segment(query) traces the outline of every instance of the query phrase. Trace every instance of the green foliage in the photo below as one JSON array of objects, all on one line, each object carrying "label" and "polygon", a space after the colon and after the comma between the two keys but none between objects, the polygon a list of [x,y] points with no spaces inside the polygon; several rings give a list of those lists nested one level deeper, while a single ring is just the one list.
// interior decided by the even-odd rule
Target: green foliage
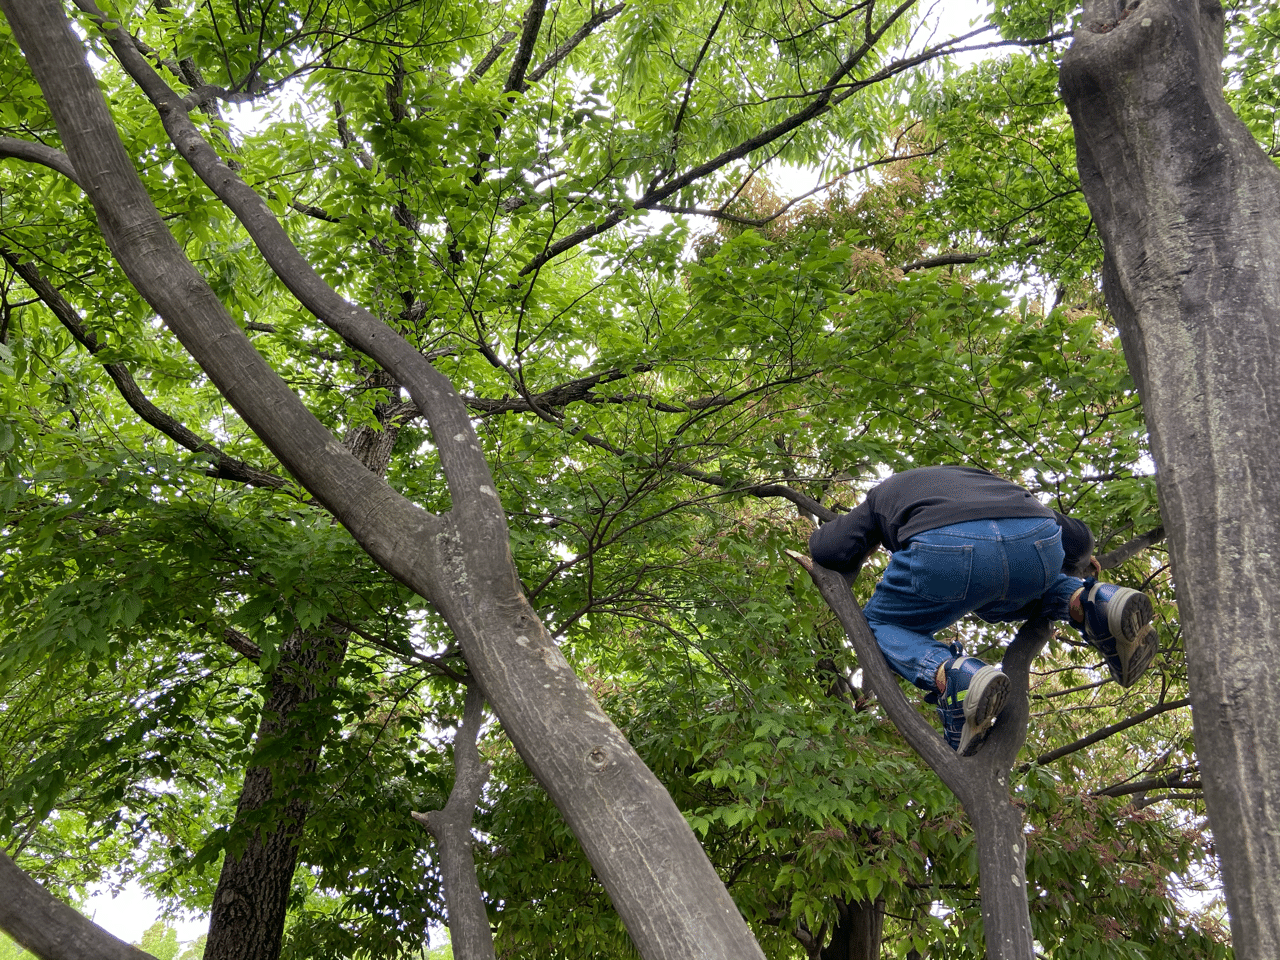
[{"label": "green foliage", "polygon": [[30,960],[34,955],[22,948],[14,941],[2,932],[0,932],[0,960]]},{"label": "green foliage", "polygon": [[[512,548],[525,589],[575,667],[672,792],[772,957],[800,956],[800,936],[831,929],[842,903],[885,899],[887,955],[947,944],[947,957],[980,956],[975,854],[962,814],[860,691],[835,679],[858,674],[824,605],[782,551],[803,547],[812,523],[776,487],[846,510],[885,472],[940,461],[986,466],[1092,525],[1109,549],[1158,522],[1142,414],[1098,291],[1100,249],[1078,190],[1068,122],[1057,100],[1053,44],[955,72],[894,66],[911,42],[909,18],[834,16],[790,3],[631,3],[555,60],[599,6],[550,3],[522,90],[506,91],[514,42],[484,74],[476,72],[498,37],[520,31],[524,8],[459,1],[299,8],[215,2],[123,5],[121,14],[181,93],[196,79],[252,96],[255,112],[225,102],[192,118],[261,196],[320,275],[418,344],[468,399],[510,522]],[[447,734],[460,712],[459,659],[437,614],[374,566],[356,543],[294,485],[245,487],[141,420],[103,368],[123,364],[147,398],[226,453],[269,471],[280,469],[112,264],[82,193],[49,170],[7,162],[0,170],[0,246],[56,284],[98,342],[92,356],[13,271],[0,277],[0,831],[28,870],[64,894],[109,875],[137,880],[173,906],[207,910],[222,857],[300,798],[310,805],[283,948],[287,957],[417,957],[445,913],[431,843],[407,814],[443,806],[452,778]],[[1224,956],[1216,910],[1179,894],[1214,876],[1197,792],[1171,789],[1164,799],[1095,795],[1137,777],[1195,766],[1186,711],[1173,711],[1086,750],[1026,767],[1014,785],[1029,822],[1033,921],[1047,956]],[[84,20],[123,140],[172,232],[261,352],[340,439],[389,441],[391,485],[431,511],[450,508],[431,433],[394,384],[297,306],[234,220],[171,147],[156,115]],[[566,827],[495,726],[482,744],[496,771],[477,817],[481,878],[501,949],[531,956],[630,955],[624,931]],[[1157,595],[1162,646],[1157,680],[1120,694],[1082,645],[1058,641],[1036,676],[1031,759],[1186,690],[1177,614],[1159,547],[1116,572]],[[289,766],[290,740],[257,737],[266,689],[291,637],[338,628],[347,652],[297,717],[319,756],[313,770]],[[1242,6],[1231,11],[1231,97],[1263,142],[1274,128],[1274,16]],[[0,39],[0,134],[59,143],[39,89],[7,32]],[[747,142],[808,104],[852,48],[883,26],[834,104],[767,145]],[[1064,27],[1074,8],[1002,4],[994,18],[1006,35],[1032,39]],[[777,161],[836,174],[871,165],[803,204],[779,196]],[[248,764],[270,764],[280,777],[277,801],[238,819],[233,808]],[[964,623],[955,630],[975,651],[994,651],[1007,631]]]}]

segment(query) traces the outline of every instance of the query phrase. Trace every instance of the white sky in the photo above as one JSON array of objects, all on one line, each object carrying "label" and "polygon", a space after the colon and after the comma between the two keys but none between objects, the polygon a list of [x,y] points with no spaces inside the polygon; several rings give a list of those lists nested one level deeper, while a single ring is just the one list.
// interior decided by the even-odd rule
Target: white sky
[{"label": "white sky", "polygon": [[[85,913],[98,924],[120,939],[132,944],[139,942],[143,934],[160,916],[160,905],[145,894],[136,884],[130,883],[113,899],[105,890],[91,896],[85,908]],[[207,931],[208,921],[207,915],[192,919],[171,919],[167,922],[176,929],[178,940],[184,943],[195,939]]]}]

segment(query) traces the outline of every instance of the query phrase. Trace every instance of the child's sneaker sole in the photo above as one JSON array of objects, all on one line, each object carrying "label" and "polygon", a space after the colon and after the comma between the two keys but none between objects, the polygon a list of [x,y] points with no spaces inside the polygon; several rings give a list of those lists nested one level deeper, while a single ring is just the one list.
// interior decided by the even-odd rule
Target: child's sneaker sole
[{"label": "child's sneaker sole", "polygon": [[981,747],[997,717],[1004,707],[1009,694],[1009,678],[994,666],[985,666],[972,677],[964,701],[965,722],[957,751],[960,756],[971,756]]},{"label": "child's sneaker sole", "polygon": [[1113,678],[1122,687],[1127,688],[1133,685],[1149,667],[1158,652],[1158,635],[1150,623],[1144,623],[1139,630],[1137,639],[1131,642],[1120,640],[1116,641],[1116,654],[1118,670],[1112,669]]},{"label": "child's sneaker sole", "polygon": [[1128,588],[1120,587],[1107,602],[1107,618],[1109,631],[1113,637],[1122,642],[1132,644],[1140,641],[1143,628],[1149,625],[1153,617],[1153,607],[1149,597],[1142,592]]}]

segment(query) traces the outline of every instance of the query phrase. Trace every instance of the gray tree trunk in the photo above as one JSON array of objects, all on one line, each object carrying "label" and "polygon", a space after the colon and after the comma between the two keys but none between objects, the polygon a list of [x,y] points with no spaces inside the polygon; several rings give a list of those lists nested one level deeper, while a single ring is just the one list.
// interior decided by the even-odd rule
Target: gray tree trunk
[{"label": "gray tree trunk", "polygon": [[1025,874],[1026,847],[1022,814],[1010,798],[1010,770],[1025,740],[1029,713],[1028,691],[1030,663],[1051,637],[1051,625],[1042,619],[1024,624],[1006,650],[1002,665],[1010,680],[1010,698],[982,750],[972,757],[960,758],[905,698],[843,576],[814,563],[811,558],[792,551],[791,556],[808,571],[845,630],[858,655],[865,681],[902,735],[960,801],[972,825],[978,853],[984,936],[988,960],[1032,960],[1034,952]]},{"label": "gray tree trunk", "polygon": [[[274,270],[316,315],[395,377],[427,416],[450,492],[451,511],[436,516],[411,503],[359,463],[310,413],[249,342],[171,236],[127,157],[85,55],[56,0],[0,0],[3,11],[46,97],[71,164],[96,209],[99,228],[125,273],[245,421],[299,481],[342,523],[378,564],[435,605],[456,635],[472,672],[520,754],[572,828],[645,960],[763,958],[759,946],[673,800],[575,674],[525,598],[511,558],[505,514],[464,404],[450,383],[414,347],[370,313],[340,299],[298,254],[264,203],[225,164],[207,179],[244,222]],[[179,135],[179,148],[199,171],[204,143],[181,125],[181,105],[160,91],[158,109]]]},{"label": "gray tree trunk", "polygon": [[1208,811],[1221,861],[1236,956],[1254,958],[1280,957],[1280,686],[1280,599],[1275,574],[1280,548],[1280,173],[1229,108],[1222,93],[1223,11],[1215,0],[1143,0],[1137,3],[1087,2],[1083,24],[1061,66],[1061,87],[1074,124],[1082,186],[1105,247],[1104,286],[1145,411],[1156,463],[1162,515],[1169,537],[1187,656],[1196,738]]},{"label": "gray tree trunk", "polygon": [[472,835],[474,812],[490,772],[490,765],[480,760],[477,741],[484,711],[483,695],[474,684],[467,691],[463,720],[455,735],[454,748],[455,781],[444,809],[425,813],[413,812],[412,816],[426,827],[437,842],[439,864],[446,900],[450,940],[455,960],[495,960],[495,951],[491,929],[475,866]]}]

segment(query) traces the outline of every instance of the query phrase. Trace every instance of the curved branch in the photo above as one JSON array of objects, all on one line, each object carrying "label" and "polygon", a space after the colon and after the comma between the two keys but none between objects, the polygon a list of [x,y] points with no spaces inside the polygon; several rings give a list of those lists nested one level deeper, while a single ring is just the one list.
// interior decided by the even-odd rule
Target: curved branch
[{"label": "curved branch", "polygon": [[874,636],[844,577],[815,563],[810,557],[794,551],[787,551],[788,555],[810,574],[815,584],[845,630],[858,656],[858,663],[863,672],[864,685],[874,693],[891,720],[911,747],[921,756],[958,797],[964,786],[963,760],[957,756],[933,728],[906,699],[877,644]]},{"label": "curved branch", "polygon": [[35,163],[45,166],[63,175],[79,186],[79,180],[73,165],[65,153],[42,144],[11,137],[0,137],[0,158],[13,158]]},{"label": "curved branch", "polygon": [[807,569],[856,648],[865,680],[900,732],[962,803],[975,832],[982,892],[982,915],[988,957],[992,960],[1024,960],[1033,953],[1025,869],[1025,843],[1021,811],[1011,802],[1009,774],[1012,763],[1025,740],[1029,708],[1028,701],[1029,665],[1052,635],[1052,625],[1043,618],[1026,623],[1018,632],[1004,656],[1004,669],[1010,680],[1010,696],[982,750],[970,758],[960,758],[907,702],[843,576],[819,566],[808,557],[789,550],[789,555]]},{"label": "curved branch", "polygon": [[[280,489],[288,486],[288,480],[275,474],[255,468],[244,461],[227,455],[216,446],[193,432],[182,423],[159,408],[147,398],[124,364],[108,362],[102,365],[125,401],[143,420],[186,449],[211,456],[213,461],[209,468],[209,475],[217,479],[230,479],[256,486]],[[97,355],[102,349],[94,334],[85,329],[76,310],[33,264],[23,261],[10,249],[0,246],[0,258],[7,262],[81,345],[92,355]]]},{"label": "curved branch", "polygon": [[398,381],[427,415],[451,494],[452,510],[464,524],[473,524],[487,542],[506,542],[508,536],[499,498],[484,492],[493,490],[493,482],[470,419],[452,384],[406,339],[366,309],[346,300],[332,288],[301,254],[263,199],[220,157],[191,121],[187,106],[137,50],[128,35],[89,0],[75,2],[93,18],[125,70],[154,105],[171,140],[199,177],[240,221],[271,268],[300,303],[356,349],[372,358]]}]

